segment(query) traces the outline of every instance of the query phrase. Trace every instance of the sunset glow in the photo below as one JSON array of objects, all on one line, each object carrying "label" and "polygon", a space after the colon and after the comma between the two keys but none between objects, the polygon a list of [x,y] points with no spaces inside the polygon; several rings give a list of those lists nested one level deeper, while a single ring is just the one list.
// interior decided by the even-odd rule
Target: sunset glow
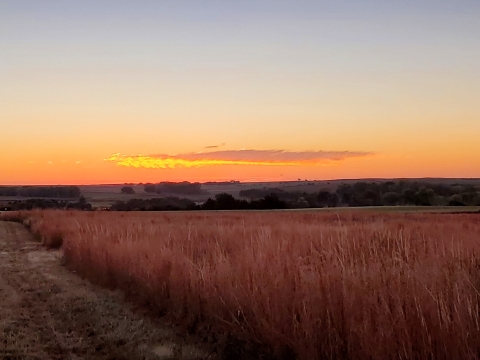
[{"label": "sunset glow", "polygon": [[46,2],[6,0],[0,4],[0,184],[86,184],[158,181],[277,180],[391,177],[480,177],[480,3],[468,1],[359,2],[348,0],[329,3],[288,1],[196,2],[118,1]]}]

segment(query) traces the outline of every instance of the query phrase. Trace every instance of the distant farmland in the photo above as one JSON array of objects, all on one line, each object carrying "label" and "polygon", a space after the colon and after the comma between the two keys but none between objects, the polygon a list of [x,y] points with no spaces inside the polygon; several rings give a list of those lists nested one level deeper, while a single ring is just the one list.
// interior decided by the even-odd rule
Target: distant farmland
[{"label": "distant farmland", "polygon": [[270,349],[276,357],[306,359],[413,359],[475,359],[480,355],[480,216],[476,214],[445,214],[357,212],[352,210],[335,213],[291,211],[267,212],[100,213],[46,211],[4,214],[11,219],[23,220],[49,247],[62,246],[67,265],[98,284],[122,289],[134,299],[150,305],[193,329],[231,335],[249,343]]}]

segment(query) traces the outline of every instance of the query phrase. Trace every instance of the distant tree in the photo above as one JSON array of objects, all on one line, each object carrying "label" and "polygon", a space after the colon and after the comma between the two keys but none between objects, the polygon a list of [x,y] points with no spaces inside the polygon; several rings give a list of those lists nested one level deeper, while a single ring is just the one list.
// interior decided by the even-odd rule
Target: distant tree
[{"label": "distant tree", "polygon": [[197,182],[196,183],[192,183],[185,181],[177,183],[171,182],[163,182],[156,185],[156,193],[170,193],[188,195],[196,195],[204,193],[201,188],[201,184]]},{"label": "distant tree", "polygon": [[239,196],[248,198],[253,199],[259,199],[271,194],[284,195],[288,196],[288,195],[292,193],[287,193],[283,190],[278,188],[265,188],[261,189],[248,189],[242,190],[239,192]]},{"label": "distant tree", "polygon": [[197,209],[192,201],[184,198],[172,197],[165,198],[143,199],[131,199],[127,201],[118,201],[111,206],[108,210],[115,211],[162,211],[183,210],[190,209],[192,210]]},{"label": "distant tree", "polygon": [[435,192],[431,189],[426,188],[422,188],[417,192],[415,193],[416,199],[416,205],[420,205],[427,206],[433,205],[433,204],[435,197]]},{"label": "distant tree", "polygon": [[45,198],[78,198],[81,194],[81,190],[76,186],[20,186],[18,187],[0,187],[0,196],[13,196]]},{"label": "distant tree", "polygon": [[18,192],[17,187],[11,186],[0,186],[0,196],[17,196]]},{"label": "distant tree", "polygon": [[448,206],[465,206],[465,204],[463,202],[455,200],[450,200],[448,204]]},{"label": "distant tree", "polygon": [[[264,199],[260,201],[261,207],[264,209],[282,209],[286,208],[286,203],[280,200],[278,196],[275,194],[269,194],[271,195],[266,195]],[[308,207],[308,202],[307,205]]]},{"label": "distant tree", "polygon": [[381,198],[380,194],[373,190],[366,190],[363,194],[359,194],[359,199],[361,199],[361,205],[366,206],[380,206],[381,204]]},{"label": "distant tree", "polygon": [[144,191],[148,193],[155,193],[156,191],[156,186],[153,184],[145,184],[144,187]]},{"label": "distant tree", "polygon": [[121,193],[124,194],[135,194],[135,193],[134,189],[130,186],[125,186],[121,188]]},{"label": "distant tree", "polygon": [[330,207],[337,207],[339,202],[339,199],[337,195],[336,194],[332,194],[328,197],[327,202],[327,206]]},{"label": "distant tree", "polygon": [[306,208],[317,207],[317,202],[312,198],[299,197],[296,201],[290,203],[293,208]]},{"label": "distant tree", "polygon": [[353,185],[353,189],[355,193],[361,193],[367,191],[369,184],[365,182],[361,181],[358,182],[357,182]]},{"label": "distant tree", "polygon": [[341,203],[345,204],[346,205],[351,205],[353,200],[353,190],[351,186],[347,184],[342,184],[337,188],[336,193]]},{"label": "distant tree", "polygon": [[231,209],[235,209],[237,204],[236,205],[237,201],[231,194],[225,193],[220,193],[215,196],[215,198],[217,205],[217,209],[224,210]]},{"label": "distant tree", "polygon": [[416,199],[415,192],[414,190],[410,188],[407,188],[402,190],[402,196],[403,198],[405,203],[411,205],[416,205],[417,200]]},{"label": "distant tree", "polygon": [[[317,202],[319,207],[323,207],[328,206],[328,201],[329,199],[332,195],[329,191],[325,190],[321,190],[317,195]],[[337,198],[338,200],[338,195]]]},{"label": "distant tree", "polygon": [[40,198],[33,198],[35,199],[17,200],[9,202],[8,207],[12,210],[21,210],[44,209],[65,209],[88,210],[92,210],[91,204],[84,202],[79,201],[77,202],[71,202],[63,200],[50,199]]},{"label": "distant tree", "polygon": [[478,193],[476,192],[464,192],[466,193],[461,193],[460,195],[463,203],[468,204],[472,204],[472,205],[476,203],[478,198]]},{"label": "distant tree", "polygon": [[391,206],[395,205],[399,205],[399,204],[401,200],[401,195],[395,192],[387,192],[383,194],[383,201],[385,205]]},{"label": "distant tree", "polygon": [[461,195],[459,194],[455,194],[448,198],[448,206],[464,206],[465,204]]},{"label": "distant tree", "polygon": [[215,210],[216,208],[216,201],[210,198],[208,198],[208,199],[201,207],[202,209],[207,210]]}]

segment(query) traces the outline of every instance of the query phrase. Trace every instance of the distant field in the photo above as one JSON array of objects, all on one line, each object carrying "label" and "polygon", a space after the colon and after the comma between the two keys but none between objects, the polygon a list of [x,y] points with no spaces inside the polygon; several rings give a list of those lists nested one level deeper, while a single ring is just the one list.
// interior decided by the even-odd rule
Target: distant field
[{"label": "distant field", "polygon": [[361,210],[343,209],[339,211],[191,212],[134,213],[46,211],[3,215],[12,218],[23,218],[31,230],[49,246],[62,246],[68,266],[99,284],[123,289],[126,293],[187,325],[191,329],[231,335],[255,346],[267,346],[278,358],[319,359],[474,359],[480,352],[480,242],[480,214],[431,214],[402,209],[399,213],[365,208]]},{"label": "distant field", "polygon": [[83,195],[95,206],[105,206],[110,205],[114,202],[120,200],[124,201],[135,198],[144,199],[149,199],[161,196],[168,196],[187,197],[194,201],[204,201],[211,197],[221,193],[228,193],[239,198],[239,192],[246,189],[279,188],[288,191],[294,191],[317,192],[323,189],[334,190],[338,186],[329,181],[313,182],[297,181],[299,182],[270,182],[248,183],[231,184],[226,185],[222,184],[202,185],[202,188],[206,193],[199,195],[166,194],[146,193],[143,185],[130,185],[134,190],[136,194],[121,194],[121,188],[126,185],[100,185],[80,186]]},{"label": "distant field", "polygon": [[[98,185],[80,186],[81,192],[93,206],[108,206],[119,200],[124,201],[135,198],[140,199],[148,199],[167,196],[186,197],[194,201],[200,202],[205,201],[209,198],[224,192],[239,198],[240,191],[250,189],[277,188],[287,192],[295,192],[316,193],[323,190],[334,192],[340,185],[352,185],[360,181],[380,183],[388,181],[408,180],[409,181],[425,181],[431,184],[440,184],[451,185],[456,183],[466,185],[480,186],[480,179],[443,179],[429,178],[427,179],[358,179],[318,180],[306,180],[278,182],[256,182],[225,184],[219,183],[202,185],[202,189],[206,193],[198,195],[166,194],[146,193],[144,190],[144,185],[127,185],[133,187],[135,194],[122,194],[121,189],[125,184],[115,185]],[[391,208],[396,211],[400,209]]]}]

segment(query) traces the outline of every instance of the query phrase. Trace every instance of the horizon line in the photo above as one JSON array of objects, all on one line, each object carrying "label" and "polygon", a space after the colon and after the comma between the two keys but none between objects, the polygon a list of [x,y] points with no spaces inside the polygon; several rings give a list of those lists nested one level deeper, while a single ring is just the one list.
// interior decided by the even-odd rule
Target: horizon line
[{"label": "horizon line", "polygon": [[285,180],[240,180],[214,180],[200,181],[190,180],[168,181],[148,182],[127,182],[129,181],[110,183],[86,183],[82,184],[78,183],[59,183],[39,184],[33,183],[11,184],[0,184],[0,186],[116,186],[129,184],[133,185],[156,184],[154,183],[169,182],[176,183],[185,182],[205,184],[206,183],[226,183],[230,182],[234,183],[237,182],[241,184],[268,183],[279,183],[294,182],[298,183],[313,182],[345,181],[352,181],[356,180],[358,181],[367,180],[371,181],[392,180],[472,180],[480,180],[480,177],[365,177],[363,178],[342,178],[320,179],[301,179],[293,180],[295,179]]}]

